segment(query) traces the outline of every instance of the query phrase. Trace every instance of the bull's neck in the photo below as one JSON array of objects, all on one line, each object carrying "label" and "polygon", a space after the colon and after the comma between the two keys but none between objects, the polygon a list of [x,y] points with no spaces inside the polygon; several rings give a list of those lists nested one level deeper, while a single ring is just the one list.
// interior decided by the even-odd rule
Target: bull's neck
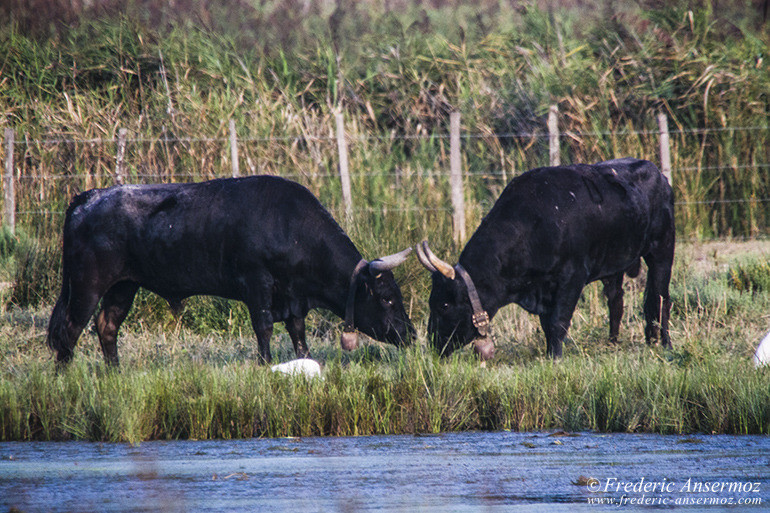
[{"label": "bull's neck", "polygon": [[470,277],[476,289],[481,305],[491,318],[504,304],[501,300],[498,289],[495,285],[498,281],[489,278],[495,276],[495,271],[487,268],[482,268],[467,259],[463,259],[462,254],[459,263],[466,271]]},{"label": "bull's neck", "polygon": [[361,261],[362,257],[358,251],[350,251],[336,257],[328,270],[328,274],[323,277],[320,294],[322,299],[323,306],[331,311],[340,318],[345,318],[346,305],[351,283],[351,278],[356,268],[357,264]]}]

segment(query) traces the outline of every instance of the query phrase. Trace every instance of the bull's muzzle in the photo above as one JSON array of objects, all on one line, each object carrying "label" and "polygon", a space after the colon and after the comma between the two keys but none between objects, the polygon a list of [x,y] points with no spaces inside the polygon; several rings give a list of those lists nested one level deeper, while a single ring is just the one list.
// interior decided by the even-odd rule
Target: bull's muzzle
[{"label": "bull's muzzle", "polygon": [[351,351],[357,349],[358,345],[358,334],[355,330],[351,330],[345,329],[341,334],[341,345],[344,350]]},{"label": "bull's muzzle", "polygon": [[481,359],[483,361],[489,360],[493,358],[495,354],[494,341],[489,337],[485,337],[483,338],[478,338],[473,341],[474,350]]}]

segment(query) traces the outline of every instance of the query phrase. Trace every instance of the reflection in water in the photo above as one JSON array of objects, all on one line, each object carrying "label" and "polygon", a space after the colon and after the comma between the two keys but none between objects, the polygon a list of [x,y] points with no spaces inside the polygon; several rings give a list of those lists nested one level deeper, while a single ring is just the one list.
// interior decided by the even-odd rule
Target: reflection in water
[{"label": "reflection in water", "polygon": [[714,512],[714,506],[753,506],[759,501],[763,510],[770,504],[770,438],[759,436],[672,436],[623,434],[511,433],[462,433],[425,436],[380,436],[351,438],[257,439],[229,441],[150,442],[139,445],[70,442],[0,443],[0,512],[15,508],[21,511],[170,511],[351,512],[466,512],[611,510],[688,505]]}]

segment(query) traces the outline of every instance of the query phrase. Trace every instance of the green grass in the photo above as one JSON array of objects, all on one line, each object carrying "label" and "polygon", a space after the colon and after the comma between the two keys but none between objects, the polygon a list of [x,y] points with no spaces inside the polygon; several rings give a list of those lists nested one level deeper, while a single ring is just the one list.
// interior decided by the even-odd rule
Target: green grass
[{"label": "green grass", "polygon": [[[765,330],[770,294],[760,291],[742,293],[729,286],[727,271],[713,271],[698,275],[689,270],[692,262],[683,255],[675,266],[674,309],[671,326],[673,350],[645,345],[641,315],[642,283],[630,280],[626,286],[626,310],[618,346],[607,343],[606,311],[599,286],[587,287],[573,321],[563,360],[554,363],[545,356],[545,343],[535,318],[514,306],[504,309],[494,320],[499,356],[483,369],[468,348],[442,361],[427,349],[423,324],[416,346],[402,351],[375,341],[352,353],[343,352],[336,343],[339,321],[329,321],[315,313],[310,326],[327,325],[326,334],[310,336],[311,353],[324,365],[323,380],[282,376],[257,363],[256,343],[250,331],[203,329],[149,322],[127,324],[120,340],[121,367],[118,372],[104,367],[95,334],[88,332],[81,338],[73,364],[58,374],[44,339],[49,309],[8,309],[0,326],[0,440],[66,440],[71,439],[137,442],[154,439],[190,439],[442,432],[468,430],[590,430],[616,432],[770,434],[770,371],[753,367],[750,356]],[[278,329],[272,347],[277,361],[294,358],[288,336]]]},{"label": "green grass", "polygon": [[57,374],[49,362],[38,362],[5,372],[0,383],[0,440],[62,440],[73,439],[135,442],[154,439],[189,439],[425,433],[467,430],[540,430],[551,429],[675,433],[770,433],[770,376],[752,368],[748,360],[706,355],[684,357],[680,349],[672,353],[626,348],[599,355],[572,354],[563,361],[554,363],[544,358],[482,367],[465,355],[442,361],[415,348],[379,361],[364,352],[326,359],[323,380],[284,377],[245,359],[228,357],[222,362],[203,362],[181,357],[162,364],[152,361],[139,364],[125,362],[121,372],[107,370],[90,355],[81,355],[66,372]]},{"label": "green grass", "polygon": [[729,281],[731,286],[742,292],[749,292],[770,291],[770,257],[765,256],[761,258],[750,258],[738,263],[731,268],[729,274]]}]

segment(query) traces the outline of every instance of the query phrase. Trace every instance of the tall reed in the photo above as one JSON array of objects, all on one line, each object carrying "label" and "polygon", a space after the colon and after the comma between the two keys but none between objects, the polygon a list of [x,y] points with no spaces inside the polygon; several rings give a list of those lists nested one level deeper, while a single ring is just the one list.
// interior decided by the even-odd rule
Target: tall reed
[{"label": "tall reed", "polygon": [[[686,237],[766,235],[769,219],[767,99],[768,69],[764,56],[769,34],[746,23],[732,32],[722,30],[715,13],[706,8],[690,11],[677,7],[632,12],[619,8],[609,20],[597,15],[581,18],[572,10],[511,9],[490,1],[474,8],[459,1],[453,8],[421,11],[366,10],[344,1],[336,15],[312,8],[307,22],[298,22],[295,40],[267,47],[249,46],[232,32],[191,27],[183,20],[160,27],[138,15],[130,18],[117,14],[88,19],[46,39],[19,30],[17,25],[0,26],[0,48],[5,56],[1,123],[17,132],[19,220],[32,235],[55,238],[68,200],[75,191],[114,184],[115,138],[120,127],[130,130],[126,159],[131,182],[188,181],[228,175],[228,120],[236,120],[242,171],[284,175],[309,186],[336,214],[342,214],[332,111],[342,104],[345,113],[356,197],[353,223],[389,242],[388,225],[407,226],[410,237],[444,239],[448,209],[446,124],[450,110],[462,112],[469,220],[478,221],[513,175],[548,162],[544,118],[551,103],[560,105],[563,162],[584,162],[629,155],[657,160],[657,112],[665,112],[670,118],[679,233]],[[302,31],[326,25],[314,39]],[[260,12],[246,18],[258,23]]]}]

